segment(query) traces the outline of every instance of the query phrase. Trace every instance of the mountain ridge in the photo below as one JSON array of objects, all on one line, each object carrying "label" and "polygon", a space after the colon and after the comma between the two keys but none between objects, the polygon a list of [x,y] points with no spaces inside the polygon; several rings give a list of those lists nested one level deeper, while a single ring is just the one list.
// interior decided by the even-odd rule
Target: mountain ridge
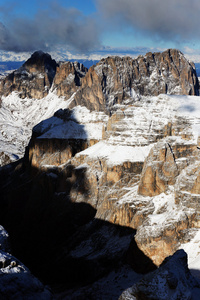
[{"label": "mountain ridge", "polygon": [[[59,80],[62,85],[62,90],[68,90],[72,87],[73,92],[77,92],[71,107],[82,104],[91,109],[103,110],[108,113],[113,104],[120,103],[130,97],[153,95],[157,95],[161,93],[198,95],[199,91],[199,84],[194,65],[187,61],[180,51],[173,49],[169,49],[161,53],[148,53],[144,56],[139,56],[135,59],[128,57],[121,58],[116,56],[100,60],[100,62],[90,68],[88,73],[86,68],[81,64],[66,62],[61,64],[56,70],[56,63],[49,54],[37,51],[25,62],[21,68],[8,75],[6,78],[1,80],[0,85],[0,96],[7,95],[14,90],[19,92],[20,97],[37,98],[42,98],[47,95],[50,90],[57,90],[56,78],[64,78]],[[72,74],[70,80],[66,81],[62,74],[63,70],[63,64],[65,65],[66,74]],[[66,100],[71,96],[66,92]],[[75,76],[74,81],[72,76]],[[45,67],[45,60],[47,64]],[[73,70],[76,70],[75,74]],[[60,92],[59,94],[65,94]]]},{"label": "mountain ridge", "polygon": [[[32,136],[22,159],[0,169],[0,183],[1,201],[0,222],[9,232],[15,253],[25,260],[38,276],[49,282],[63,282],[67,295],[75,299],[78,292],[80,297],[88,297],[87,286],[94,300],[97,295],[102,299],[107,294],[103,288],[105,276],[128,266],[137,272],[145,273],[158,267],[166,257],[173,254],[180,248],[199,243],[199,220],[200,212],[197,204],[199,197],[199,164],[200,107],[199,96],[189,94],[198,94],[198,83],[194,66],[183,57],[182,53],[176,50],[169,50],[162,54],[148,54],[135,60],[128,58],[110,57],[101,61],[87,71],[82,65],[67,63],[57,65],[54,79],[46,97],[39,99],[21,99],[19,91],[3,98],[0,110],[4,117],[13,116],[12,131],[18,121],[19,128],[33,126]],[[189,264],[199,259],[198,248],[193,258],[191,249],[188,250]],[[9,132],[4,124],[2,135],[8,140]],[[19,119],[23,108],[24,123]],[[196,283],[188,286],[189,291],[195,287]],[[56,78],[58,87],[52,89]],[[182,251],[181,256],[185,262],[186,256]],[[179,95],[181,91],[188,95]],[[164,89],[165,93],[159,94]]]}]

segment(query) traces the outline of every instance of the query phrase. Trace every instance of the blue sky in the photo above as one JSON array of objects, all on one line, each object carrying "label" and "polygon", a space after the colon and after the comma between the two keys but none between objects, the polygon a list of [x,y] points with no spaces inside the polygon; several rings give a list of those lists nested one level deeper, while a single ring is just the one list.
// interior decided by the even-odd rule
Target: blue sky
[{"label": "blue sky", "polygon": [[61,46],[73,52],[80,53],[86,53],[94,51],[106,46],[117,48],[123,47],[130,48],[158,49],[177,48],[184,52],[188,52],[191,56],[200,53],[200,36],[199,29],[200,1],[196,0],[101,0],[59,0],[55,1],[39,0],[21,0],[17,1],[7,0],[0,0],[0,50],[20,52],[22,51],[47,50],[53,50],[53,48]]}]

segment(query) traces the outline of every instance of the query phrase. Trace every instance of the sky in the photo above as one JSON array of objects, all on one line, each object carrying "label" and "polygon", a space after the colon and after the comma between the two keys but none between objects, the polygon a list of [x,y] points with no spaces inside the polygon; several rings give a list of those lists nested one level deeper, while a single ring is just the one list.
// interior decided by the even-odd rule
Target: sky
[{"label": "sky", "polygon": [[143,54],[149,51],[161,51],[170,48],[176,48],[188,55],[195,61],[200,61],[200,33],[199,26],[200,4],[200,0],[84,0],[60,0],[54,1],[42,0],[20,0],[16,1],[10,0],[0,0],[0,51],[11,51],[16,53],[27,52],[32,52],[36,50],[42,50],[48,52],[61,48],[75,55],[85,55],[95,53],[112,52],[127,53],[126,52]]}]

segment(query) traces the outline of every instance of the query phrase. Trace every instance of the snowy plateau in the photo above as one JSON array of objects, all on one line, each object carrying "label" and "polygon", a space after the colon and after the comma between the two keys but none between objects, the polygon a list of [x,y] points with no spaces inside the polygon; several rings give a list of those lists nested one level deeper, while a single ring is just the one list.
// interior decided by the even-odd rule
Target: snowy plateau
[{"label": "snowy plateau", "polygon": [[[111,57],[103,59],[88,70],[76,63],[57,65],[47,57],[41,59],[41,52],[37,59],[44,64],[48,61],[48,66],[38,66],[38,61],[26,63],[11,76],[2,79],[0,110],[0,181],[1,204],[0,222],[9,232],[12,252],[40,279],[51,287],[52,293],[33,276],[37,294],[41,289],[41,299],[118,299],[122,300],[135,299],[200,299],[200,102],[198,81],[193,64],[187,61],[179,51],[169,50],[162,54],[150,54],[136,59]],[[31,99],[28,95],[35,94],[33,82],[41,92],[41,97]],[[34,299],[34,292],[23,299]],[[0,285],[0,293],[7,294]],[[31,280],[27,279],[27,285],[32,286]],[[19,262],[29,275],[29,270]],[[16,293],[16,299],[20,299],[21,295]],[[19,283],[13,289],[20,289]]]}]

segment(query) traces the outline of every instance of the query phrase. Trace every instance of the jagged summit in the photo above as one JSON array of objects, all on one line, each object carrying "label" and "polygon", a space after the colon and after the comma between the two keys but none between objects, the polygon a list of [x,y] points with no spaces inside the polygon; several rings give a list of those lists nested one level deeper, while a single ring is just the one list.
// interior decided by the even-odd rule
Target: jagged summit
[{"label": "jagged summit", "polygon": [[0,94],[6,96],[10,94],[14,91],[19,92],[20,98],[37,98],[39,99],[47,96],[52,85],[53,80],[55,76],[57,64],[55,60],[52,59],[50,55],[41,51],[35,51],[32,55],[19,69],[15,71],[10,74],[0,82]]},{"label": "jagged summit", "polygon": [[[192,95],[198,95],[198,82],[194,66],[188,62],[180,51],[171,49],[161,53],[148,53],[135,59],[128,57],[107,57],[88,70],[78,63],[65,62],[57,64],[52,84],[48,78],[48,71],[45,67],[46,54],[36,52],[23,67],[6,78],[1,87],[3,92],[18,91],[2,98],[0,133],[0,138],[6,149],[20,157],[33,129],[32,137],[23,158],[14,163],[0,169],[0,224],[9,229],[15,254],[48,283],[68,284],[62,298],[79,299],[117,299],[123,290],[132,285],[127,267],[143,274],[159,266],[165,258],[180,248],[184,248],[188,254],[189,264],[200,268],[199,246],[200,242],[200,187],[200,161],[199,157],[200,135],[200,98]],[[163,279],[164,286],[158,285],[157,296],[166,286],[165,293],[171,294],[171,288],[176,293],[190,278],[187,268],[182,268],[182,263],[177,265],[176,270],[181,273],[185,270],[187,278],[177,277],[171,271],[175,265],[173,258],[170,267],[144,278],[145,287],[150,282],[154,294],[154,282],[158,282],[157,278]],[[186,255],[179,251],[174,260],[185,261]],[[188,289],[182,289],[187,293],[197,286],[188,284]],[[139,293],[144,286],[141,282],[136,287]],[[44,99],[27,99],[34,95]],[[119,288],[121,279],[127,282]],[[112,284],[108,285],[110,275]]]},{"label": "jagged summit", "polygon": [[175,49],[169,49],[161,53],[148,53],[144,56],[139,56],[135,59],[128,57],[110,57],[104,58],[88,70],[82,64],[69,62],[64,62],[57,63],[52,59],[50,55],[41,51],[37,51],[25,62],[23,66],[2,80],[0,84],[0,94],[6,96],[13,91],[18,91],[21,98],[42,98],[48,94],[50,89],[56,91],[59,96],[64,96],[67,101],[74,93],[74,100],[71,104],[71,108],[77,105],[82,105],[91,110],[103,111],[109,113],[115,104],[120,104],[129,99],[135,100],[145,96],[156,96],[162,93],[169,94],[199,95],[199,84],[194,65],[188,61],[180,51]]},{"label": "jagged summit", "polygon": [[162,93],[167,94],[199,95],[199,84],[194,65],[189,62],[179,50],[174,49],[170,49],[160,53],[148,53],[144,56],[140,56],[135,59],[128,57],[108,57],[103,59],[95,66],[91,67],[82,81],[82,87],[77,93],[75,99],[75,104],[82,104],[93,110],[111,111],[114,104],[120,104],[131,98],[135,100],[143,96],[156,96]]},{"label": "jagged summit", "polygon": [[44,51],[35,51],[27,61],[23,64],[22,68],[23,68],[27,69],[30,73],[39,72],[53,72],[55,76],[56,68],[57,64],[55,60],[51,58],[51,56],[47,53],[42,52]]},{"label": "jagged summit", "polygon": [[70,98],[73,93],[77,91],[78,87],[81,85],[80,80],[81,77],[85,76],[87,69],[83,65],[76,62],[61,62],[57,63],[49,54],[41,51],[35,51],[31,56],[19,69],[15,71],[10,74],[0,82],[0,96],[7,96],[14,91],[18,92],[21,98],[33,98],[40,99],[48,95],[50,89],[57,90],[58,96],[65,96],[66,99]]}]

